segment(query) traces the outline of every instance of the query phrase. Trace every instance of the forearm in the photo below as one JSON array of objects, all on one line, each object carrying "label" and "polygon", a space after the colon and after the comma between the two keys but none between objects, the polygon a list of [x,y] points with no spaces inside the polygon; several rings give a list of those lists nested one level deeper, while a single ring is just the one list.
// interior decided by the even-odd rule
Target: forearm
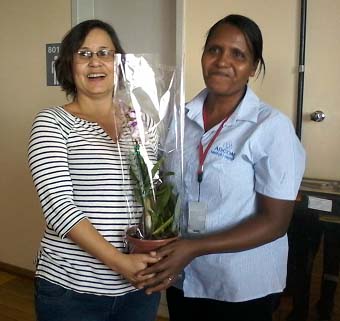
[{"label": "forearm", "polygon": [[117,262],[122,259],[123,254],[107,241],[105,239],[94,227],[89,220],[83,219],[78,223],[68,232],[67,237],[69,238],[85,251],[90,254],[109,267],[113,270],[117,271]]},{"label": "forearm", "polygon": [[193,250],[196,256],[215,253],[232,252],[242,251],[257,247],[270,242],[284,235],[288,228],[291,218],[293,210],[294,202],[290,201],[277,200],[262,196],[258,196],[261,198],[259,213],[256,214],[241,222],[237,225],[227,230],[212,234],[193,240]]},{"label": "forearm", "polygon": [[236,252],[250,249],[272,241],[281,236],[271,227],[264,222],[262,218],[254,217],[228,230],[212,234],[193,240],[193,249],[196,255],[194,256],[199,256],[208,254],[228,252]]},{"label": "forearm", "polygon": [[146,278],[136,278],[136,273],[144,269],[150,264],[158,262],[156,257],[145,254],[128,254],[122,253],[107,241],[100,234],[86,218],[77,224],[68,232],[67,236],[71,239],[84,250],[96,258],[114,271],[119,273],[133,284],[134,284],[138,281],[142,281]]}]

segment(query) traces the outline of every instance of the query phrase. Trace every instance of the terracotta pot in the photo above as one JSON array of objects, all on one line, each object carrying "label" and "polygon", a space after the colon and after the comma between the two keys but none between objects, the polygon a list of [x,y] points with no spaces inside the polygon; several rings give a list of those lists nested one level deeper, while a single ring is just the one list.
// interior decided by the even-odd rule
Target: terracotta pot
[{"label": "terracotta pot", "polygon": [[153,240],[138,239],[128,234],[133,234],[136,227],[132,227],[127,230],[126,237],[126,239],[128,244],[129,252],[132,253],[147,253],[151,251],[155,250],[161,247],[178,239],[178,236],[165,239]]}]

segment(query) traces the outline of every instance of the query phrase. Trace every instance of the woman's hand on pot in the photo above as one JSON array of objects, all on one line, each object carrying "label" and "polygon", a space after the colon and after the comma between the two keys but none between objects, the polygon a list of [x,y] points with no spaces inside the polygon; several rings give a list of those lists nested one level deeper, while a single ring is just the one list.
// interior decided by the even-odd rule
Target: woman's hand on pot
[{"label": "woman's hand on pot", "polygon": [[115,260],[115,265],[112,269],[118,272],[124,276],[129,282],[135,286],[141,282],[145,281],[154,276],[153,274],[146,274],[140,275],[136,273],[146,269],[149,264],[153,264],[159,261],[159,258],[155,255],[157,254],[153,252],[149,254],[126,254],[122,253],[119,259]]},{"label": "woman's hand on pot", "polygon": [[[186,265],[188,265],[195,257],[195,251],[194,240],[188,240],[180,239],[163,247],[156,252],[156,257],[160,260],[156,263],[137,273],[137,279],[148,276],[144,281],[137,282],[137,289],[146,288],[146,293],[150,294],[154,292],[161,291],[169,287],[175,281]],[[151,278],[150,275],[154,275]]]}]

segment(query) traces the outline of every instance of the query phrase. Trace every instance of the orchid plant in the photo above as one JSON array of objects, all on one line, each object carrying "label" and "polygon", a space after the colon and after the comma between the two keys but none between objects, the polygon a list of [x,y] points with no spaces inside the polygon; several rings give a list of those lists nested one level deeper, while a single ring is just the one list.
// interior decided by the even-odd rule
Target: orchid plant
[{"label": "orchid plant", "polygon": [[143,154],[141,139],[141,135],[139,128],[135,110],[130,106],[121,103],[124,113],[134,146],[129,156],[130,166],[130,174],[136,185],[134,189],[134,193],[137,200],[143,207],[143,212],[139,224],[134,231],[136,237],[143,239],[164,239],[178,235],[178,221],[180,210],[180,197],[174,193],[173,186],[166,180],[168,176],[174,175],[174,172],[162,172],[162,166],[166,158],[161,157],[150,169]]},{"label": "orchid plant", "polygon": [[[154,57],[147,55],[115,54],[115,84],[114,101],[119,105],[131,137],[133,147],[129,155],[130,173],[131,178],[135,183],[134,194],[135,198],[143,207],[143,212],[139,224],[132,229],[135,233],[135,237],[145,239],[162,239],[177,236],[180,207],[180,198],[170,181],[170,176],[175,173],[165,171],[167,150],[174,155],[181,150],[180,145],[172,144],[169,148],[164,145],[167,130],[171,121],[175,119],[179,129],[180,119],[184,114],[184,108],[178,108],[177,97],[183,97],[178,94],[176,73],[174,67],[162,65],[155,62]],[[153,147],[162,151],[165,156],[155,161],[150,160],[146,147],[151,140]],[[151,128],[144,129],[144,115],[152,124]],[[180,141],[179,135],[176,129],[176,142]],[[152,159],[157,159],[156,154]],[[174,178],[180,178],[178,174]],[[156,137],[157,143],[153,141]]]}]

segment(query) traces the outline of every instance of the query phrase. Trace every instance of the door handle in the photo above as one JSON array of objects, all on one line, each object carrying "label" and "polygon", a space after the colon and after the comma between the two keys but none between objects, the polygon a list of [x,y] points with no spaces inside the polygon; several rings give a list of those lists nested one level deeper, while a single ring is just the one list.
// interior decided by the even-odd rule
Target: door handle
[{"label": "door handle", "polygon": [[325,119],[325,115],[323,111],[318,110],[314,112],[311,115],[311,120],[312,120],[316,122],[320,122],[324,120]]}]

